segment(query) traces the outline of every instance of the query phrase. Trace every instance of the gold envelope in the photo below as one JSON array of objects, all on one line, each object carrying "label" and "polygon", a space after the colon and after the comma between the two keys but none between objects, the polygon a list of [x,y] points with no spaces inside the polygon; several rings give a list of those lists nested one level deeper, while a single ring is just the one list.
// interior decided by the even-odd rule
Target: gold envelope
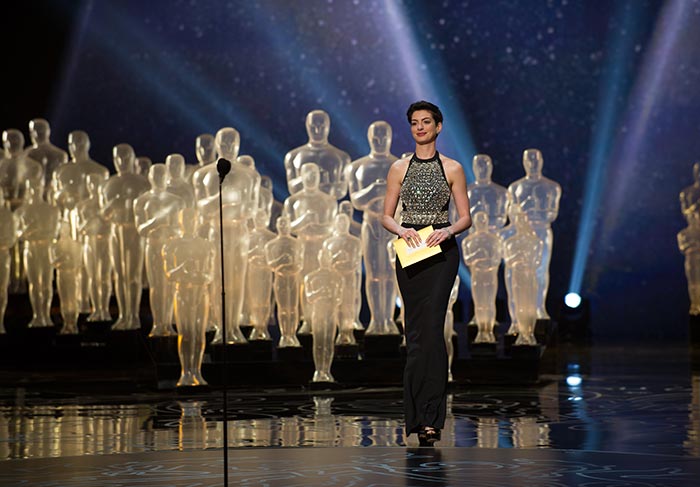
[{"label": "gold envelope", "polygon": [[418,232],[421,238],[421,243],[419,247],[409,247],[405,240],[400,237],[392,242],[396,252],[397,257],[404,268],[441,252],[441,246],[437,245],[432,247],[427,247],[425,242],[428,237],[433,231],[432,225],[421,229]]}]

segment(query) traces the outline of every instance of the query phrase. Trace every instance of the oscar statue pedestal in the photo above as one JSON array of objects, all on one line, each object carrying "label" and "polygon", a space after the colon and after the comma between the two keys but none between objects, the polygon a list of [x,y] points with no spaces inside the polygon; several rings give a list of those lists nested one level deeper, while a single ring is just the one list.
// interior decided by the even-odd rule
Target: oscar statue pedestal
[{"label": "oscar statue pedestal", "polygon": [[277,357],[279,361],[284,362],[300,362],[305,360],[305,350],[301,347],[285,347],[277,349]]},{"label": "oscar statue pedestal", "polygon": [[56,326],[48,326],[50,327],[27,328],[20,331],[16,338],[18,343],[24,345],[24,350],[19,354],[19,350],[15,351],[16,355],[17,365],[30,365],[34,363],[38,363],[43,364],[50,363],[58,358],[54,345],[56,341],[57,331]]},{"label": "oscar statue pedestal", "polygon": [[690,344],[694,347],[700,348],[700,315],[689,315],[689,340]]},{"label": "oscar statue pedestal", "polygon": [[473,321],[468,323],[466,327],[467,331],[467,338],[469,343],[473,343],[478,333],[478,328],[477,323]]},{"label": "oscar statue pedestal", "polygon": [[313,335],[310,333],[298,333],[297,338],[302,346],[305,361],[306,360],[313,360]]},{"label": "oscar statue pedestal", "polygon": [[469,348],[470,356],[475,359],[484,358],[495,358],[498,354],[498,348],[497,343],[470,343]]},{"label": "oscar statue pedestal", "polygon": [[253,360],[258,361],[268,361],[272,360],[273,354],[273,341],[270,339],[266,340],[251,340],[247,343]]},{"label": "oscar statue pedestal", "polygon": [[93,338],[98,338],[96,337],[105,338],[110,332],[113,321],[88,321],[80,322],[79,320],[78,327],[80,332],[83,336]]},{"label": "oscar statue pedestal", "polygon": [[175,388],[180,367],[178,349],[178,337],[176,336],[154,337],[147,337],[147,343],[150,353],[157,365],[156,370],[156,386],[158,390]]},{"label": "oscar statue pedestal", "polygon": [[[245,362],[268,361],[272,360],[272,342],[267,340],[256,340],[248,343],[227,344],[226,346],[220,343],[215,345],[209,345],[210,354],[212,362]],[[226,356],[224,361],[224,352]]]},{"label": "oscar statue pedestal", "polygon": [[365,334],[364,339],[363,350],[365,358],[379,358],[383,359],[390,358],[400,358],[400,346],[402,339],[402,335],[397,334],[395,335],[371,335]]},{"label": "oscar statue pedestal", "polygon": [[554,322],[549,319],[537,319],[535,325],[535,329],[534,333],[538,344],[547,344],[548,339],[552,334],[554,326]]},{"label": "oscar statue pedestal", "polygon": [[511,358],[517,360],[534,360],[539,359],[542,353],[542,345],[513,345],[511,349],[510,354]]},{"label": "oscar statue pedestal", "polygon": [[55,348],[54,352],[57,359],[63,363],[68,364],[68,363],[75,364],[80,363],[82,337],[78,334],[57,334],[55,337]]},{"label": "oscar statue pedestal", "polygon": [[112,363],[126,364],[124,363],[132,364],[146,361],[148,354],[143,335],[141,330],[111,330],[107,338],[106,343],[107,355]]},{"label": "oscar statue pedestal", "polygon": [[179,364],[178,347],[178,338],[175,334],[174,336],[150,337],[147,340],[148,346],[154,360],[160,364]]},{"label": "oscar statue pedestal", "polygon": [[[52,381],[65,380],[99,384],[108,381],[124,387],[153,387],[174,390],[180,395],[187,395],[189,390],[176,387],[180,369],[176,337],[149,337],[141,330],[111,330],[111,323],[78,321],[79,335],[57,335],[55,327],[27,329],[31,311],[28,300],[24,300],[25,308],[14,308],[11,314],[14,318],[21,316],[22,320],[5,320],[7,335],[0,335],[0,364],[4,365],[5,375],[14,382],[34,380],[36,371],[45,370]],[[311,384],[315,368],[311,355],[313,342],[311,334],[300,338],[308,341],[307,352],[301,347],[278,348],[278,335],[271,341],[254,341],[239,345],[211,345],[212,331],[207,332],[207,341],[201,374],[214,390],[225,384],[231,387],[302,387],[317,390],[345,387],[401,387],[405,361],[399,350],[403,335],[366,335],[361,329],[354,333],[358,343],[354,345],[336,345],[331,371],[336,382]],[[452,369],[455,384],[500,384],[537,383],[543,366],[552,363],[551,370],[556,370],[556,358],[565,344],[559,335],[562,331],[561,321],[537,323],[536,346],[514,346],[517,336],[502,335],[509,327],[504,324],[493,330],[498,341],[494,355],[494,344],[474,344],[477,329],[464,322],[454,322],[454,330],[458,337],[456,345],[453,337],[454,358]],[[700,352],[700,317],[690,317],[694,371],[698,368]],[[56,378],[55,373],[68,371],[76,371],[69,379]],[[226,373],[224,378],[223,353],[227,353]],[[207,390],[196,386],[191,393]],[[575,331],[584,332],[579,324]]]},{"label": "oscar statue pedestal", "polygon": [[334,360],[357,360],[359,353],[359,344],[343,344],[341,345],[335,345]]}]

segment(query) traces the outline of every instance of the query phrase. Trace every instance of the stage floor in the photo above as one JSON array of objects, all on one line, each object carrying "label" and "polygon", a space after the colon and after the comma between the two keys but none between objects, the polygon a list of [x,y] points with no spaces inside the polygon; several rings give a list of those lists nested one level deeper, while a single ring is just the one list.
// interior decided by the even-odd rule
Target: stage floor
[{"label": "stage floor", "polygon": [[[525,449],[401,448],[357,448],[233,449],[229,451],[229,485],[251,487],[298,487],[321,486],[331,487],[438,486],[516,486],[520,487],[621,486],[695,486],[700,478],[700,463],[697,458],[552,449],[541,450]],[[221,451],[188,451],[76,457],[14,461],[4,464],[0,473],[0,483],[4,486],[70,487],[121,486],[168,487],[219,487],[223,485]]]},{"label": "stage floor", "polygon": [[[448,418],[441,442],[434,448],[418,448],[416,438],[403,436],[400,388],[313,391],[301,389],[230,390],[228,394],[230,485],[253,486],[453,486],[700,486],[700,377],[692,350],[686,343],[566,348],[561,373],[543,375],[539,385],[457,386],[450,392]],[[100,389],[72,388],[39,381],[0,391],[0,486],[222,486],[223,461],[222,393],[218,390],[191,396],[145,390],[129,390],[106,383]],[[581,386],[567,385],[566,363],[583,375]]]}]

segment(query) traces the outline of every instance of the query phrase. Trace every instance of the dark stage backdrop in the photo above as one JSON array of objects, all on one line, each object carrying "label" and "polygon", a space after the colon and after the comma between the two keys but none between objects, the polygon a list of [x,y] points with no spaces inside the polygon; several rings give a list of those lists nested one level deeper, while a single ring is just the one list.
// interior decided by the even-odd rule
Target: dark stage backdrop
[{"label": "dark stage backdrop", "polygon": [[[277,199],[288,196],[283,169],[284,153],[306,142],[305,113],[319,107],[331,115],[330,142],[358,158],[369,152],[365,131],[373,120],[387,120],[394,128],[394,154],[412,150],[404,109],[413,101],[426,98],[443,107],[447,121],[438,149],[462,161],[471,182],[471,157],[484,152],[494,158],[494,181],[506,186],[523,175],[521,155],[525,148],[540,148],[545,158],[544,174],[564,187],[551,264],[550,311],[555,312],[571,284],[591,301],[595,335],[614,337],[682,336],[686,333],[688,301],[682,258],[676,247],[676,233],[685,226],[678,204],[678,191],[692,182],[691,165],[700,158],[700,28],[700,3],[696,0],[594,0],[481,1],[263,0],[235,1],[168,0],[143,2],[102,0],[90,2],[41,2],[10,32],[28,67],[44,62],[43,81],[14,79],[15,93],[11,122],[24,129],[29,118],[42,115],[52,121],[53,141],[63,147],[69,131],[80,128],[91,134],[94,157],[109,166],[111,146],[125,141],[133,145],[137,153],[161,163],[168,153],[179,152],[194,164],[194,137],[230,125],[242,133],[241,153],[252,155],[260,172],[273,178]],[[45,96],[45,113],[31,112],[15,104]],[[39,51],[49,52],[48,60],[39,61]],[[23,49],[16,41],[20,36],[28,42]]]}]

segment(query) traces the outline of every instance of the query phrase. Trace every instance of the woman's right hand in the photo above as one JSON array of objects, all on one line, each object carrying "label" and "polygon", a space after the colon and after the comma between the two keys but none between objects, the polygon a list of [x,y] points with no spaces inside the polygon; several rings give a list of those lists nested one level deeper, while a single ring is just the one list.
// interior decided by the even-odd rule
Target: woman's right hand
[{"label": "woman's right hand", "polygon": [[400,227],[403,229],[399,235],[403,240],[405,240],[408,246],[413,248],[417,247],[421,244],[421,240],[420,236],[416,230],[411,228]]}]

